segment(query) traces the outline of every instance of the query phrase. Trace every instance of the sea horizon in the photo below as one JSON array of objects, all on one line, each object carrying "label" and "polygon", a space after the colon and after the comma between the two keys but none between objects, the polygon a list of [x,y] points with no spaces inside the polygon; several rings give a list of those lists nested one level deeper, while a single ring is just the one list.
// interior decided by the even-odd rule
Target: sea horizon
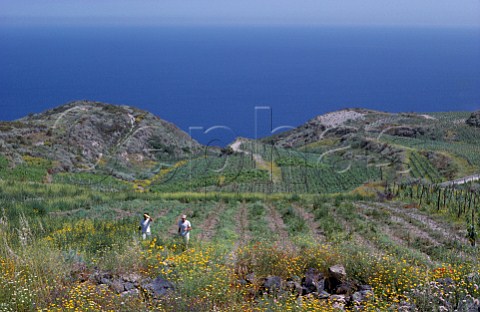
[{"label": "sea horizon", "polygon": [[[395,113],[408,112],[471,111],[480,109],[480,28],[375,27],[324,26],[320,27],[214,26],[122,27],[114,26],[90,27],[26,27],[1,25],[0,30],[0,86],[1,120],[13,120],[76,100],[88,100],[139,107],[175,124],[188,133],[192,127],[207,129],[221,125],[233,130],[223,140],[228,142],[234,137],[262,137],[278,126],[295,127],[318,115],[345,108],[365,108]],[[203,144],[210,139],[202,134],[191,134]]]}]

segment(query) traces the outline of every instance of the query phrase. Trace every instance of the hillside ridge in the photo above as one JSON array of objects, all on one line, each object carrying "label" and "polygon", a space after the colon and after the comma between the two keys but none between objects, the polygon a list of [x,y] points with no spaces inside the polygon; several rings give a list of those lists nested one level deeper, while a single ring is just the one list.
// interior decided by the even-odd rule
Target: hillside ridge
[{"label": "hillside ridge", "polygon": [[172,123],[166,121],[148,112],[130,106],[108,104],[84,100],[71,102],[37,114],[32,114],[14,121],[0,123],[0,144],[2,152],[14,160],[20,159],[20,155],[26,155],[48,159],[59,163],[56,170],[67,171],[73,171],[112,166],[124,167],[124,171],[141,169],[159,161],[173,159],[180,159],[200,150],[201,145]]}]

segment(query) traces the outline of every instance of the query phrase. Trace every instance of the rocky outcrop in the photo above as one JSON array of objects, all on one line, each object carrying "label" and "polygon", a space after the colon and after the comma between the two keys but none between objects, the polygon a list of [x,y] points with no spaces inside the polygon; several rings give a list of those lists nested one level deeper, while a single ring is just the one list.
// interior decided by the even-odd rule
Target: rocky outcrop
[{"label": "rocky outcrop", "polygon": [[465,121],[467,125],[475,127],[480,127],[480,111],[476,111],[472,113],[469,118]]},{"label": "rocky outcrop", "polygon": [[98,285],[103,285],[110,288],[120,295],[123,296],[138,295],[142,293],[146,294],[152,298],[159,299],[175,291],[175,286],[170,282],[159,276],[153,280],[149,278],[144,278],[138,274],[132,273],[121,275],[113,275],[108,272],[102,272],[98,271],[90,275],[89,280]]},{"label": "rocky outcrop", "polygon": [[[334,265],[327,270],[329,271],[325,274],[315,269],[311,268],[307,270],[302,278],[294,277],[284,280],[278,276],[268,276],[260,281],[259,292],[251,295],[257,296],[270,295],[280,295],[283,293],[291,293],[300,296],[309,296],[321,300],[329,300],[337,309],[342,310],[346,307],[353,306],[360,309],[364,303],[374,299],[374,293],[372,287],[368,285],[362,285],[348,278],[345,268],[341,265]],[[251,278],[238,281],[241,285],[253,284],[256,280]]]},{"label": "rocky outcrop", "polygon": [[[242,285],[257,285],[258,287],[247,287],[251,290],[251,295],[258,298],[266,295],[271,296],[281,296],[284,294],[293,294],[297,296],[308,296],[318,300],[328,300],[340,311],[347,307],[354,307],[361,310],[362,305],[369,301],[374,300],[374,293],[371,286],[359,284],[352,280],[347,276],[345,268],[341,265],[335,265],[330,267],[326,273],[319,272],[318,270],[311,268],[306,271],[303,277],[294,276],[285,280],[278,276],[268,276],[262,279],[256,278],[253,273],[246,275],[244,279],[237,282]],[[154,299],[161,299],[176,294],[177,289],[176,285],[160,276],[153,279],[142,276],[136,273],[116,274],[106,271],[95,271],[87,276],[85,279],[78,279],[83,282],[88,281],[100,287],[108,287],[114,291],[122,297],[127,296],[147,296]]]},{"label": "rocky outcrop", "polygon": [[10,159],[15,159],[14,155],[29,155],[51,160],[55,162],[57,171],[76,171],[95,170],[106,168],[142,169],[151,165],[155,162],[172,161],[185,158],[200,151],[201,146],[187,134],[172,124],[159,118],[148,112],[127,106],[120,106],[88,101],[77,101],[37,114],[32,115],[12,122],[1,122],[0,127],[0,140],[3,154],[8,155]]},{"label": "rocky outcrop", "polygon": [[145,289],[153,298],[157,298],[157,299],[167,295],[175,290],[175,288],[173,284],[167,280],[161,277],[157,277],[152,282],[143,285],[143,289]]}]

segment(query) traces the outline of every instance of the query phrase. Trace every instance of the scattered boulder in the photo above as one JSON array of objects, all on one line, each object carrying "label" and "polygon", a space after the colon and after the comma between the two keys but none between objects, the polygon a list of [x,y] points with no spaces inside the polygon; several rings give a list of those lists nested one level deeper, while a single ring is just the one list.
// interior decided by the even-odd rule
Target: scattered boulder
[{"label": "scattered boulder", "polygon": [[335,278],[336,279],[340,281],[344,281],[346,278],[346,271],[343,265],[335,265],[331,267],[328,270],[329,277]]},{"label": "scattered boulder", "polygon": [[112,274],[108,272],[97,271],[90,275],[90,280],[98,284],[103,284],[110,285],[112,282],[112,278],[113,278]]},{"label": "scattered boulder", "polygon": [[156,278],[151,282],[147,284],[142,285],[142,288],[146,290],[151,296],[155,298],[159,298],[164,296],[173,291],[175,288],[173,284],[167,280],[159,276],[159,277]]},{"label": "scattered boulder", "polygon": [[[260,296],[267,294],[277,294],[283,292],[287,292],[295,294],[298,296],[304,296],[320,300],[327,300],[331,301],[333,307],[339,311],[343,311],[350,306],[361,307],[367,302],[374,299],[374,293],[372,287],[369,285],[358,284],[347,278],[345,267],[341,265],[334,265],[327,270],[329,271],[325,274],[313,268],[308,269],[303,277],[292,277],[284,281],[278,276],[269,276],[264,279],[260,286],[260,291],[253,295]],[[243,283],[248,283],[245,279]]]},{"label": "scattered boulder", "polygon": [[[285,292],[291,293],[297,296],[305,296],[321,300],[327,300],[331,301],[333,306],[340,311],[344,311],[346,307],[351,305],[360,306],[364,303],[374,298],[374,293],[371,286],[367,285],[360,285],[356,284],[347,278],[345,267],[341,265],[334,265],[328,269],[327,275],[317,270],[318,269],[311,268],[307,270],[302,278],[295,276],[285,280],[278,276],[269,276],[262,279],[256,278],[253,273],[247,275],[245,278],[238,281],[242,285],[257,284],[261,281],[259,291],[252,289],[251,295],[256,296],[261,296],[266,294],[275,295]],[[134,296],[138,296],[143,293],[155,299],[160,299],[175,291],[175,285],[169,281],[159,276],[152,280],[151,278],[143,278],[140,274],[132,273],[121,275],[114,275],[110,272],[96,271],[89,276],[89,280],[100,287],[109,288],[118,293],[121,297]],[[448,284],[447,280],[443,282]]]},{"label": "scattered boulder", "polygon": [[335,309],[342,311],[344,311],[345,306],[347,302],[346,297],[343,295],[331,295],[328,300],[332,301],[333,303],[332,307]]},{"label": "scattered boulder", "polygon": [[321,291],[317,293],[316,292],[316,297],[319,299],[328,299],[331,295],[327,292],[324,290]]},{"label": "scattered boulder", "polygon": [[272,293],[276,293],[282,289],[282,279],[278,276],[270,276],[265,278],[261,287],[261,290],[263,290],[270,294]]},{"label": "scattered boulder", "polygon": [[136,273],[131,273],[118,276],[114,276],[109,272],[97,271],[90,275],[89,280],[101,287],[106,287],[110,288],[122,296],[128,296],[138,294],[140,293],[140,289],[143,289],[153,297],[158,298],[163,296],[169,292],[175,289],[174,285],[170,282],[160,277],[153,280],[149,278],[144,278]]},{"label": "scattered boulder", "polygon": [[337,287],[338,287],[346,281],[346,272],[345,268],[341,265],[337,265],[330,267],[328,270],[328,275],[326,279],[325,280],[325,290],[330,293],[336,293]]},{"label": "scattered boulder", "polygon": [[287,278],[286,286],[287,290],[288,290],[292,293],[298,295],[296,296],[304,295],[302,285],[297,281],[291,278],[289,278],[288,280]]},{"label": "scattered boulder", "polygon": [[124,285],[124,289],[125,291],[129,291],[134,289],[136,288],[134,283],[130,282],[126,282]]},{"label": "scattered boulder", "polygon": [[351,300],[355,303],[360,304],[368,301],[373,300],[374,296],[373,290],[360,290],[362,291],[358,291],[351,295]]},{"label": "scattered boulder", "polygon": [[352,294],[356,291],[356,287],[353,283],[349,282],[345,282],[340,284],[335,288],[335,294],[351,295]]},{"label": "scattered boulder", "polygon": [[465,121],[467,125],[475,127],[480,127],[480,111],[476,111],[472,113],[469,118]]},{"label": "scattered boulder", "polygon": [[137,283],[141,281],[143,277],[136,273],[128,273],[130,274],[123,275],[121,276],[123,280],[134,283]]},{"label": "scattered boulder", "polygon": [[127,289],[125,289],[123,281],[120,279],[116,279],[112,281],[108,284],[108,285],[119,294],[125,291]]},{"label": "scattered boulder", "polygon": [[323,290],[324,290],[324,275],[317,270],[312,268],[309,268],[305,274],[305,276],[302,280],[303,295],[308,294],[314,292],[319,292]]},{"label": "scattered boulder", "polygon": [[130,297],[130,296],[134,297],[139,295],[140,293],[139,289],[135,288],[134,289],[127,291],[124,292],[119,295],[122,297]]}]

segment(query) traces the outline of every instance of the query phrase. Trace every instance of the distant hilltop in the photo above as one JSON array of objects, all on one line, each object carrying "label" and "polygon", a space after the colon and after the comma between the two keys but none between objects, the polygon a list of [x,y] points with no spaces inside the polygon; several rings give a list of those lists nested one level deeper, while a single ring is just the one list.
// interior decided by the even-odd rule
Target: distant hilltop
[{"label": "distant hilltop", "polygon": [[[33,114],[12,122],[0,122],[0,154],[11,168],[33,159],[48,161],[48,172],[79,172],[100,173],[124,180],[141,181],[146,185],[155,181],[160,189],[168,183],[173,183],[168,190],[184,189],[184,180],[189,178],[191,188],[202,187],[212,189],[230,187],[233,191],[242,185],[246,188],[253,181],[275,185],[275,189],[289,192],[298,188],[300,192],[322,189],[337,185],[332,191],[351,189],[368,181],[409,177],[437,182],[444,182],[480,173],[480,148],[478,144],[480,137],[480,112],[416,113],[391,113],[359,108],[344,109],[317,116],[296,128],[258,140],[239,138],[227,148],[204,147],[173,124],[163,120],[148,112],[129,106],[121,106],[89,101],[75,101],[38,114]],[[321,176],[330,176],[333,181],[319,181]]]},{"label": "distant hilltop", "polygon": [[3,154],[14,160],[20,159],[19,155],[26,155],[54,160],[57,164],[56,170],[86,169],[100,165],[109,165],[134,170],[147,166],[158,159],[178,159],[199,151],[202,147],[186,133],[173,124],[159,118],[148,112],[129,106],[121,106],[89,101],[75,101],[38,114],[34,114],[11,122],[0,122],[0,144]]}]

